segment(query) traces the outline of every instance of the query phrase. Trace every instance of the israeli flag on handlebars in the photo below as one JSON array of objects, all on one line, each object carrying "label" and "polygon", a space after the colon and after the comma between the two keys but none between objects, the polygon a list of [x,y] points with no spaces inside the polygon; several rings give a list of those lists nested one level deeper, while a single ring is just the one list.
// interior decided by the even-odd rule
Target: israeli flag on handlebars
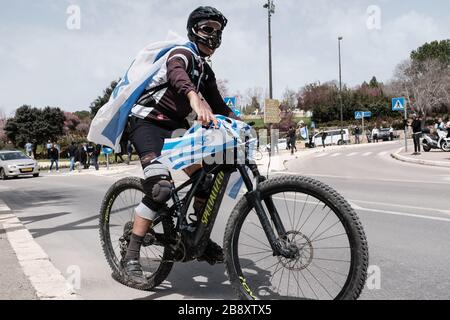
[{"label": "israeli flag on handlebars", "polygon": [[92,122],[88,136],[88,140],[96,143],[114,148],[116,152],[120,152],[120,141],[131,111],[135,104],[147,87],[158,81],[157,77],[159,73],[164,67],[169,56],[173,49],[182,46],[194,52],[198,51],[194,44],[169,31],[168,40],[151,44],[144,48],[138,55],[129,68],[125,75],[116,87],[111,96],[109,102],[100,109]]},{"label": "israeli flag on handlebars", "polygon": [[[201,163],[204,159],[230,150],[234,151],[236,147],[245,145],[245,136],[249,145],[248,153],[250,160],[256,145],[256,139],[253,138],[251,127],[243,122],[234,120],[217,114],[218,125],[218,129],[206,129],[201,124],[197,123],[191,128],[181,137],[170,139],[166,139],[161,156],[155,160],[173,170],[182,170],[194,164]],[[234,173],[231,178],[228,186],[227,193],[231,198],[236,199],[243,185],[243,180],[239,173]],[[237,155],[238,159],[245,160],[245,154],[242,149],[240,154]],[[224,160],[221,156],[219,160]]]}]

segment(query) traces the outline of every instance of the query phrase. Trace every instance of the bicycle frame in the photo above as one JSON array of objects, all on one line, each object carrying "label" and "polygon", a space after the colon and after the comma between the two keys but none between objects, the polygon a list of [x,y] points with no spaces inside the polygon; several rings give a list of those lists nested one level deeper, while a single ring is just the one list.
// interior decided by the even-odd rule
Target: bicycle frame
[{"label": "bicycle frame", "polygon": [[[180,231],[186,250],[186,254],[190,257],[197,257],[202,254],[210,237],[217,217],[232,173],[238,171],[242,177],[245,185],[248,191],[245,196],[250,206],[254,207],[261,224],[272,248],[275,256],[282,256],[290,259],[296,255],[298,250],[290,246],[286,246],[286,243],[279,240],[285,240],[286,231],[279,215],[271,198],[262,199],[259,184],[266,180],[260,174],[256,165],[247,162],[245,165],[238,165],[232,166],[222,165],[218,165],[208,171],[204,169],[177,188],[173,187],[173,199],[174,205],[169,209],[173,217],[177,218],[176,230]],[[210,196],[202,213],[201,219],[197,222],[197,226],[195,230],[191,229],[187,222],[187,212],[194,197],[195,192],[203,179],[210,174],[214,175]],[[190,186],[192,186],[184,198],[180,200],[178,193]],[[246,168],[249,168],[256,180],[256,186],[252,181]],[[269,212],[269,217],[262,204],[263,200]],[[278,237],[271,226],[270,219],[275,227]]]}]

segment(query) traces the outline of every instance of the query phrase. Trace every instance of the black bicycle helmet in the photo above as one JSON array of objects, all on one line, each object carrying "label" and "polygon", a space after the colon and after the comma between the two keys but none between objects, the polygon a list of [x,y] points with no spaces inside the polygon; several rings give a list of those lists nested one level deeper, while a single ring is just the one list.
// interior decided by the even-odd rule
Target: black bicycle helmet
[{"label": "black bicycle helmet", "polygon": [[[188,36],[190,40],[196,43],[200,43],[204,45],[213,50],[214,50],[220,47],[222,39],[222,32],[226,26],[228,21],[222,13],[216,9],[212,7],[208,6],[201,6],[193,11],[190,15],[188,19],[187,28],[188,32]],[[209,20],[215,21],[220,23],[222,27],[221,31],[213,33],[209,35],[199,35],[199,22],[207,21]]]}]

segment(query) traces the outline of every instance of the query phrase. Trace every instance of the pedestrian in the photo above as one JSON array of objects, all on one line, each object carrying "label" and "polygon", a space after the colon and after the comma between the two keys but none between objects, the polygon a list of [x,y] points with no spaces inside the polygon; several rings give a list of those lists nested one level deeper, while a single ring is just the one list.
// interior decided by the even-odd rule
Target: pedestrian
[{"label": "pedestrian", "polygon": [[360,144],[360,140],[361,130],[358,125],[357,125],[355,129],[355,144]]},{"label": "pedestrian", "polygon": [[377,126],[376,125],[372,131],[372,140],[377,143],[379,142],[379,130]]},{"label": "pedestrian", "polygon": [[67,153],[70,160],[70,172],[74,171],[75,169],[76,158],[77,152],[77,147],[75,142],[72,142],[68,149],[68,151]]},{"label": "pedestrian", "polygon": [[326,140],[328,136],[328,133],[326,131],[322,130],[321,135],[323,148],[325,149],[326,147]]},{"label": "pedestrian", "polygon": [[442,130],[442,131],[446,130],[446,125],[443,120],[442,118],[439,118],[436,124],[435,123],[435,127],[436,131]]},{"label": "pedestrian", "polygon": [[87,156],[87,168],[89,169],[92,164],[93,159],[94,157],[95,149],[94,145],[90,142],[87,146],[86,150]]},{"label": "pedestrian", "polygon": [[25,145],[26,154],[31,158],[33,157],[33,144],[31,142],[27,142]]},{"label": "pedestrian", "polygon": [[51,150],[53,146],[53,142],[52,144],[51,140],[48,140],[47,145],[46,143],[47,154],[47,158],[49,159],[51,158],[50,153]]},{"label": "pedestrian", "polygon": [[128,164],[127,162],[128,166],[130,164],[132,160],[133,150],[133,146],[131,141],[128,141],[127,146],[128,160]]},{"label": "pedestrian", "polygon": [[446,122],[447,137],[448,138],[450,138],[450,116],[447,123]]},{"label": "pedestrian", "polygon": [[14,150],[15,148],[15,147],[12,141],[10,139],[5,146],[5,149],[8,150]]},{"label": "pedestrian", "polygon": [[288,139],[290,146],[291,154],[294,154],[294,149],[296,153],[297,152],[296,141],[296,131],[293,126],[291,126],[288,133]]},{"label": "pedestrian", "polygon": [[99,165],[98,160],[101,153],[102,147],[100,144],[98,144],[94,147],[94,151],[92,157],[93,163],[96,171],[99,171]]},{"label": "pedestrian", "polygon": [[128,144],[128,140],[125,138],[123,136],[120,142],[120,146],[121,150],[119,153],[115,152],[115,163],[118,163],[118,158],[120,158],[122,164],[123,163],[127,163],[128,165],[127,161],[124,161],[123,157],[127,152]]},{"label": "pedestrian", "polygon": [[413,116],[413,120],[412,124],[414,144],[415,152],[411,155],[420,155],[421,153],[420,139],[422,135],[422,119],[415,114]]},{"label": "pedestrian", "polygon": [[394,141],[394,130],[392,126],[390,126],[389,133],[390,141]]},{"label": "pedestrian", "polygon": [[52,171],[54,163],[55,165],[56,163],[56,172],[59,172],[59,162],[58,164],[59,156],[59,152],[57,147],[55,143],[50,150],[50,159],[51,163],[49,171],[49,173]]},{"label": "pedestrian", "polygon": [[83,169],[88,169],[88,165],[87,161],[88,157],[87,154],[87,147],[86,143],[83,143],[80,148],[80,161],[83,167]]}]

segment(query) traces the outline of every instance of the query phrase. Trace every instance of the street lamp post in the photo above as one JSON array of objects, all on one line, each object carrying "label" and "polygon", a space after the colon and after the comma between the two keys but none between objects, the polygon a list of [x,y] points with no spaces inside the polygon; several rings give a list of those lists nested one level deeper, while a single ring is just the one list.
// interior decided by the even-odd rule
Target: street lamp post
[{"label": "street lamp post", "polygon": [[341,42],[343,39],[343,37],[339,35],[338,40],[339,60],[339,93],[340,107],[340,111],[341,131],[341,142],[344,143],[343,124],[343,110],[342,91],[342,75],[341,56]]},{"label": "street lamp post", "polygon": [[267,2],[263,7],[267,9],[268,11],[268,30],[269,50],[269,93],[270,99],[273,99],[273,95],[272,68],[272,44],[271,23],[271,18],[272,16],[275,12],[275,6],[273,2],[273,0],[267,0]]}]

